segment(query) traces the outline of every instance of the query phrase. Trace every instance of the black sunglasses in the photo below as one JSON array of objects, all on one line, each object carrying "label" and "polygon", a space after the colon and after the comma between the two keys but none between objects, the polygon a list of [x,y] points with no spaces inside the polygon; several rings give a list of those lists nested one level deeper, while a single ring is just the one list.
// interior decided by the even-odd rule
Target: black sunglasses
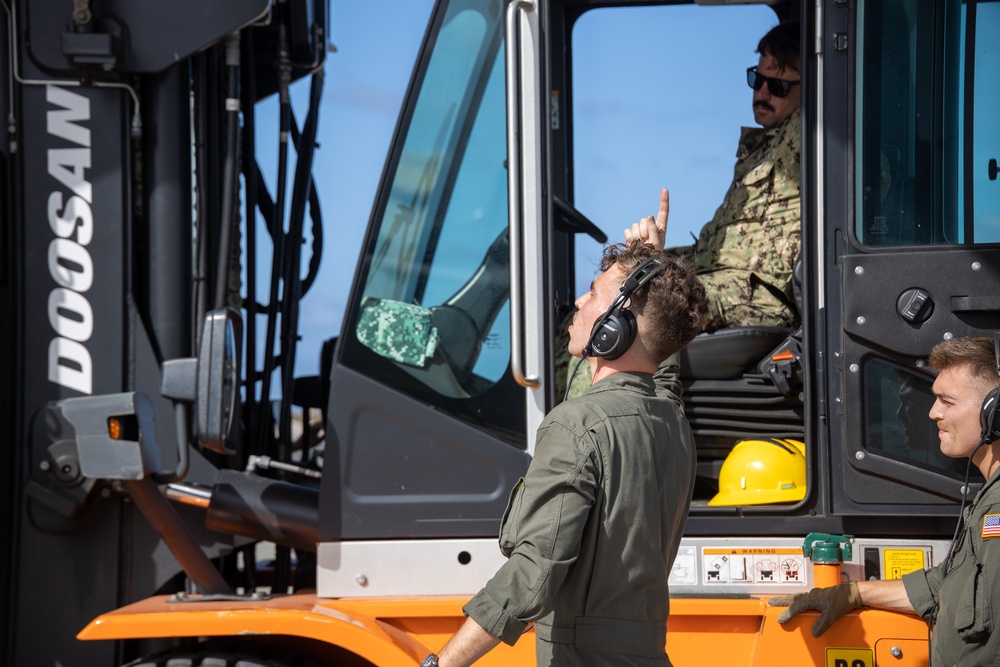
[{"label": "black sunglasses", "polygon": [[771,95],[775,97],[782,98],[786,97],[790,92],[791,86],[800,84],[800,81],[790,81],[766,76],[757,72],[757,66],[747,67],[747,84],[754,90],[760,90],[766,82],[768,89]]}]

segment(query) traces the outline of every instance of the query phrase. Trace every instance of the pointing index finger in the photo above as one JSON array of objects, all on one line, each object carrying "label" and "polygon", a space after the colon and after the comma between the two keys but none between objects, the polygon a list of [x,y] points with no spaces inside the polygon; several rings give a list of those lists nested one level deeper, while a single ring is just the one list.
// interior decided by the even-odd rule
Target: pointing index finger
[{"label": "pointing index finger", "polygon": [[669,214],[669,191],[666,187],[661,190],[659,211],[656,220],[656,226],[661,235],[665,238],[666,231]]}]

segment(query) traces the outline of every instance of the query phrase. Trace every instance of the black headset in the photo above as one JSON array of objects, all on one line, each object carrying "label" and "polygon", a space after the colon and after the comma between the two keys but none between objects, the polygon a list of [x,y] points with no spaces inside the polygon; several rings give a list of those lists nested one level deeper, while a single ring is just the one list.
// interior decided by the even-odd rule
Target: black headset
[{"label": "black headset", "polygon": [[[1000,385],[989,392],[984,399],[981,409],[981,439],[984,444],[988,444],[1000,439],[1000,410],[998,410],[998,404],[1000,397]],[[997,373],[1000,377],[1000,332],[994,332],[994,347]]]},{"label": "black headset", "polygon": [[621,286],[619,293],[606,311],[596,320],[589,339],[582,352],[583,358],[594,357],[611,360],[621,357],[629,348],[636,338],[637,328],[635,316],[626,307],[633,294],[645,285],[666,266],[666,259],[664,255],[657,254],[646,259],[633,270]]}]

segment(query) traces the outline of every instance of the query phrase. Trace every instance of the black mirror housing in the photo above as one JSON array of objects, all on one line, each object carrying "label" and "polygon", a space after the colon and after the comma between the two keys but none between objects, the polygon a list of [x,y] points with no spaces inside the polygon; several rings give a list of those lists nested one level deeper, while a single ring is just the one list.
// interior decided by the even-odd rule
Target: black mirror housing
[{"label": "black mirror housing", "polygon": [[226,307],[213,310],[206,314],[197,359],[196,395],[195,404],[197,433],[200,446],[224,455],[232,455],[237,452],[229,448],[227,441],[230,434],[238,403],[237,398],[239,390],[242,330],[242,319],[235,309]]}]

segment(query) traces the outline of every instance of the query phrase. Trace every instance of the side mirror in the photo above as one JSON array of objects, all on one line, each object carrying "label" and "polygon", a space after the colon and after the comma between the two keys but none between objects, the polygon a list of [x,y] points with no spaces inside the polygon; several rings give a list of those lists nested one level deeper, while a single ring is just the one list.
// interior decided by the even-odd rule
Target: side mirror
[{"label": "side mirror", "polygon": [[197,365],[196,425],[200,445],[220,454],[231,455],[237,452],[228,448],[226,441],[231,429],[236,410],[240,379],[240,342],[242,338],[242,322],[238,312],[231,308],[220,308],[207,313],[203,327]]},{"label": "side mirror", "polygon": [[227,441],[235,416],[239,389],[242,330],[242,321],[237,311],[231,308],[218,308],[206,314],[197,358],[167,360],[163,366],[162,394],[175,402],[194,403],[196,427],[200,446],[224,455],[232,455],[237,452],[228,448]]}]

